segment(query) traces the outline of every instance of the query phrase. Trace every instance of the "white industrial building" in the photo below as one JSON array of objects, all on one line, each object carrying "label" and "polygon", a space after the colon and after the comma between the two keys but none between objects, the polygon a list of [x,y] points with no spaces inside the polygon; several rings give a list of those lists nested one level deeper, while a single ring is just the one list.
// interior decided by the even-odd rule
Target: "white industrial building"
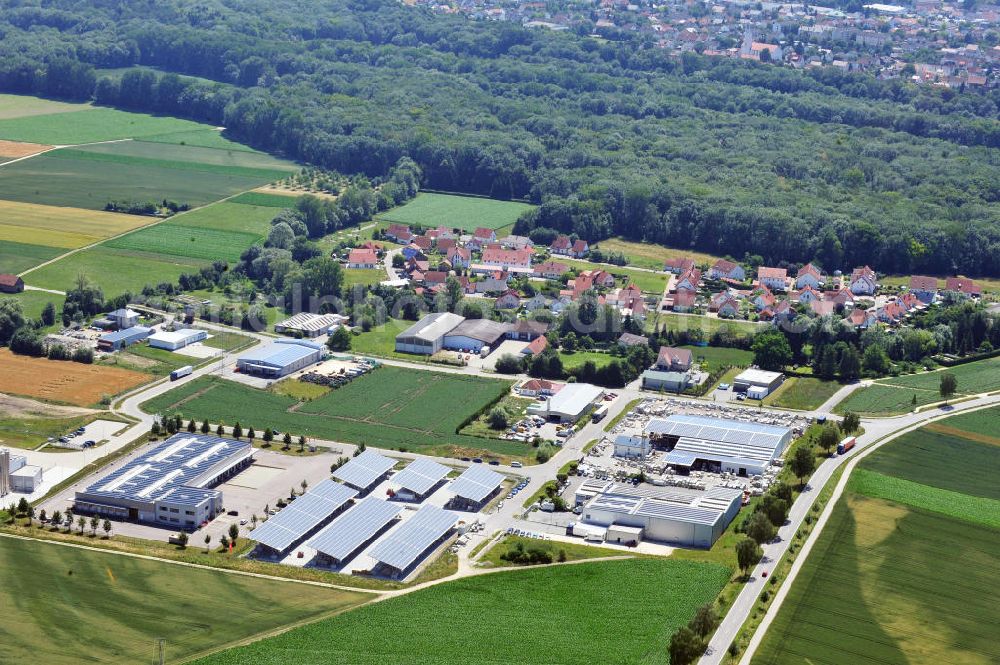
[{"label": "white industrial building", "polygon": [[448,312],[440,312],[429,314],[396,336],[395,341],[395,352],[429,355],[439,352],[444,346],[444,337],[466,319],[456,314]]},{"label": "white industrial building", "polygon": [[532,415],[537,415],[551,421],[566,423],[574,423],[590,409],[604,395],[604,390],[600,387],[585,383],[567,383],[556,394],[549,397],[543,402],[536,402],[527,407],[527,412]]},{"label": "white industrial building", "polygon": [[42,467],[27,464],[10,473],[10,485],[11,491],[29,494],[33,493],[41,484],[42,480]]},{"label": "white industrial building", "polygon": [[295,315],[274,325],[275,332],[285,334],[298,334],[308,338],[312,338],[327,334],[334,328],[348,323],[349,317],[334,313],[326,314],[318,314],[303,312]]},{"label": "white industrial building", "polygon": [[654,447],[668,449],[662,461],[682,472],[697,468],[704,468],[713,471],[731,472],[741,476],[759,475],[780,456],[792,439],[793,433],[791,429],[729,419],[690,415],[673,415],[663,419],[654,419],[647,423],[643,433],[651,439]]},{"label": "white industrial building", "polygon": [[641,436],[618,435],[615,439],[614,444],[614,456],[629,459],[642,459],[649,455],[652,449],[651,443],[647,437]]},{"label": "white industrial building", "polygon": [[743,493],[738,489],[716,487],[704,492],[699,492],[677,488],[648,488],[603,481],[587,481],[577,492],[578,505],[582,504],[581,517],[585,526],[603,530],[605,542],[632,545],[642,540],[678,544],[691,547],[710,547],[722,534],[740,509]]},{"label": "white industrial building", "polygon": [[485,347],[489,347],[492,351],[505,338],[508,328],[507,324],[494,321],[490,319],[466,319],[445,335],[443,343],[444,348],[479,353]]},{"label": "white industrial building", "polygon": [[324,354],[324,347],[316,343],[295,339],[279,339],[262,348],[251,350],[238,358],[237,365],[239,371],[246,374],[271,378],[279,378],[320,361]]},{"label": "white industrial building", "polygon": [[739,393],[746,393],[751,399],[762,399],[778,388],[782,384],[784,377],[783,373],[754,369],[747,369],[734,378],[733,385],[733,391]]},{"label": "white industrial building", "polygon": [[[5,448],[0,448],[0,498],[13,491],[30,493],[34,491],[34,486],[27,490],[20,489],[27,484],[27,477],[35,478],[35,471],[25,475],[20,473],[23,469],[28,468],[26,457],[21,455],[12,454],[10,450]],[[41,479],[41,467],[29,467],[37,470],[37,477],[39,484]]]},{"label": "white industrial building", "polygon": [[208,336],[206,331],[193,329],[181,329],[174,331],[161,331],[153,334],[148,337],[148,342],[150,347],[165,349],[171,351],[175,351],[197,342],[205,340]]}]

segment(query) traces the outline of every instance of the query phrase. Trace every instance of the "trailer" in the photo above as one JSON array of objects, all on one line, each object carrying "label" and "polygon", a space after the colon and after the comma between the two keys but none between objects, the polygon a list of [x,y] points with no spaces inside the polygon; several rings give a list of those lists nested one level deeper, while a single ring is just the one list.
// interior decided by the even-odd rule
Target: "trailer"
[{"label": "trailer", "polygon": [[602,420],[606,417],[608,413],[608,409],[607,405],[602,405],[595,410],[592,414],[592,422],[596,423]]},{"label": "trailer", "polygon": [[189,375],[193,373],[194,369],[192,365],[188,365],[181,367],[174,370],[170,373],[170,380],[174,381]]},{"label": "trailer", "polygon": [[856,436],[852,436],[843,439],[837,446],[837,454],[842,455],[848,452],[853,449],[856,444]]}]

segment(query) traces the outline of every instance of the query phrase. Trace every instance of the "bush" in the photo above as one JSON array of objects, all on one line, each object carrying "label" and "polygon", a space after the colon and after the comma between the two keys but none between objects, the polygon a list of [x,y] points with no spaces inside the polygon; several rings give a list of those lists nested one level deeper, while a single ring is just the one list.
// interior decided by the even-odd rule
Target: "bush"
[{"label": "bush", "polygon": [[518,542],[513,547],[499,556],[503,560],[522,565],[529,565],[548,564],[553,562],[552,555],[548,552],[540,548],[536,547],[525,548],[524,543]]}]

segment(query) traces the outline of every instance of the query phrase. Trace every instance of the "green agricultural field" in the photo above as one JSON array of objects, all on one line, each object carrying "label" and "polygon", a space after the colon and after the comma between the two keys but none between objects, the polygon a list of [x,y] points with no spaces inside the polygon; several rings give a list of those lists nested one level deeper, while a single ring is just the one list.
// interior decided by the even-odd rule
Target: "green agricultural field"
[{"label": "green agricultural field", "polygon": [[1000,500],[1000,447],[959,436],[961,432],[954,429],[955,418],[949,418],[903,435],[882,446],[877,452],[865,458],[861,464],[862,468],[915,482],[976,496]]},{"label": "green agricultural field", "polygon": [[478,227],[497,229],[513,224],[522,213],[533,208],[530,204],[472,197],[429,193],[420,193],[411,201],[402,206],[382,213],[378,218],[391,222],[416,226],[429,227],[445,226],[470,231]]},{"label": "green agricultural field", "polygon": [[962,394],[976,394],[1000,389],[1000,357],[993,358],[964,364],[943,370],[896,377],[883,381],[887,385],[908,388],[916,388],[935,392],[939,391],[941,372],[948,372],[954,374],[957,380],[957,393]]},{"label": "green agricultural field", "polygon": [[789,377],[779,389],[763,400],[766,405],[791,409],[808,410],[814,410],[823,404],[843,386],[835,381],[825,381],[811,377]]},{"label": "green agricultural field", "polygon": [[293,195],[291,196],[262,192],[251,191],[239,195],[230,199],[230,202],[248,205],[276,208],[293,208],[298,197]]},{"label": "green agricultural field", "polygon": [[272,207],[236,203],[234,198],[178,214],[169,220],[168,224],[186,227],[193,227],[251,234],[262,238],[267,236],[271,226],[271,221],[279,211]]},{"label": "green agricultural field", "polygon": [[62,104],[28,97],[14,113],[20,117],[12,117],[6,110],[6,103],[12,96],[6,95],[0,103],[0,138],[4,139],[54,145],[73,145],[103,141],[134,138],[184,131],[194,131],[212,129],[207,125],[176,118],[128,112],[82,104]]},{"label": "green agricultural field", "polygon": [[752,661],[754,665],[798,665],[802,663],[850,663],[860,665],[906,665],[910,663],[987,663],[1000,661],[1000,643],[994,638],[1000,618],[1000,606],[991,590],[996,588],[1000,564],[1000,530],[976,526],[943,515],[887,501],[849,494],[834,507],[833,512]]},{"label": "green agricultural field", "polygon": [[68,250],[61,248],[0,240],[0,273],[18,274],[28,269],[59,256]]},{"label": "green agricultural field", "polygon": [[263,154],[254,149],[225,137],[222,132],[213,128],[176,131],[153,135],[142,136],[143,141],[194,146]]},{"label": "green agricultural field", "polygon": [[643,292],[661,296],[666,288],[668,278],[666,273],[657,273],[644,270],[640,270],[594,263],[582,260],[568,259],[564,257],[558,257],[553,259],[579,270],[604,270],[614,275],[618,280],[618,286],[625,286],[629,283],[633,283]]},{"label": "green agricultural field", "polygon": [[869,386],[855,390],[835,406],[834,412],[840,414],[847,412],[854,412],[862,415],[885,416],[894,415],[909,412],[914,408],[913,397],[916,396],[916,407],[937,402],[942,400],[937,390],[932,391],[920,389],[908,389],[877,383]]},{"label": "green agricultural field", "polygon": [[0,551],[0,583],[5,590],[4,619],[0,627],[0,662],[34,662],[54,665],[152,662],[156,638],[165,638],[168,662],[177,662],[295,622],[323,617],[366,601],[371,595],[223,573],[45,543],[4,538]]},{"label": "green agricultural field", "polygon": [[[3,166],[0,170],[0,190],[5,198],[16,201],[102,210],[110,200],[158,201],[166,199],[197,206],[253,188],[283,175],[284,171],[161,160],[145,160],[141,158],[93,153],[80,150],[54,150],[30,159]],[[118,142],[112,148],[129,144]]]},{"label": "green agricultural field", "polygon": [[1000,430],[997,425],[1000,421],[1000,406],[964,413],[950,417],[943,422],[935,423],[924,428],[938,431],[955,430],[969,438],[982,441],[1000,444]]},{"label": "green agricultural field", "polygon": [[202,259],[206,261],[223,260],[231,264],[238,263],[241,254],[254,243],[262,239],[260,235],[181,225],[168,222],[164,222],[106,242],[104,246],[109,248],[147,252],[154,254]]},{"label": "green agricultural field", "polygon": [[123,163],[135,165],[148,165],[183,170],[228,173],[273,179],[279,179],[298,169],[294,164],[259,152],[141,141],[126,141],[126,142],[98,144],[64,151],[78,158],[108,163]]},{"label": "green agricultural field", "polygon": [[979,525],[1000,529],[1000,500],[972,496],[965,494],[911,481],[861,468],[856,470],[851,476],[849,487],[853,492],[930,511]]},{"label": "green agricultural field", "polygon": [[89,105],[67,103],[24,95],[0,94],[0,120],[9,120],[15,118],[28,117],[78,111],[91,108]]},{"label": "green agricultural field", "polygon": [[126,292],[139,293],[144,285],[165,282],[175,283],[181,274],[193,272],[210,262],[183,257],[166,257],[155,254],[97,246],[79,252],[31,272],[24,277],[27,284],[50,289],[65,290],[71,286],[79,274],[83,274],[103,289],[105,296],[113,296]]},{"label": "green agricultural field", "polygon": [[146,402],[142,408],[151,413],[181,413],[185,417],[252,426],[260,432],[267,427],[328,440],[440,454],[487,450],[505,456],[526,455],[533,451],[523,443],[475,437],[455,433],[464,421],[497,400],[509,390],[510,382],[483,378],[386,366],[322,397],[298,406],[297,399],[255,389],[223,379],[202,377]]},{"label": "green agricultural field", "polygon": [[746,367],[752,363],[753,355],[751,351],[737,348],[687,345],[680,347],[691,351],[694,363],[707,363],[710,368],[725,366]]},{"label": "green agricultural field", "polygon": [[[275,665],[293,660],[299,665],[338,663],[356,665],[403,663],[410,665],[463,665],[557,663],[564,665],[590,665],[598,662],[625,665],[664,663],[671,633],[693,616],[696,607],[712,600],[728,579],[729,570],[717,565],[645,559],[594,563],[505,572],[458,580],[395,598],[197,661],[197,665],[223,665],[249,663]],[[647,608],[641,620],[623,621],[638,608]]]}]

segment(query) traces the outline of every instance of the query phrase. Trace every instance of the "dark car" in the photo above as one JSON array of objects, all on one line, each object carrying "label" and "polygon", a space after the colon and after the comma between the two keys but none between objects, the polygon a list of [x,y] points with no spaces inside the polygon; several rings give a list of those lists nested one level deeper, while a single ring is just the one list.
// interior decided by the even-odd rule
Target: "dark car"
[{"label": "dark car", "polygon": [[497,460],[490,460],[489,463],[490,465],[494,465],[495,466],[499,465],[499,461]]},{"label": "dark car", "polygon": [[482,459],[477,457],[478,458],[473,458],[472,461],[474,463],[482,463],[483,461]]}]

